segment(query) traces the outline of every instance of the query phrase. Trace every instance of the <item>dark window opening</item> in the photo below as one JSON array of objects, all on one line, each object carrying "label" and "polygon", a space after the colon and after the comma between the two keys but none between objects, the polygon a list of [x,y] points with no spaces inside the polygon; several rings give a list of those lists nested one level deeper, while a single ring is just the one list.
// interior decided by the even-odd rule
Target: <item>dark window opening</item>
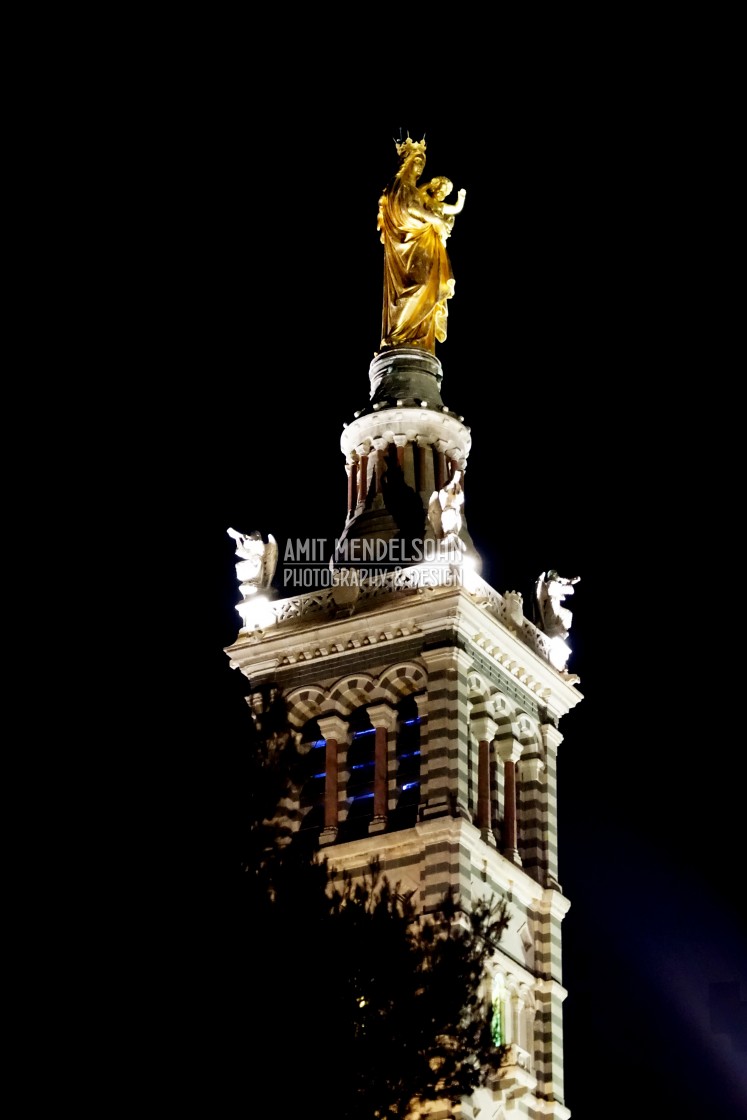
[{"label": "dark window opening", "polygon": [[351,741],[348,747],[347,758],[348,779],[346,792],[348,811],[344,830],[346,839],[362,838],[368,834],[368,826],[373,817],[375,765],[375,730],[371,724],[366,709],[358,709],[350,718]]},{"label": "dark window opening", "polygon": [[326,776],[326,743],[322,736],[316,720],[309,720],[303,729],[299,749],[301,773],[301,781],[299,795],[301,815],[301,824],[300,829],[305,839],[315,843],[324,825],[324,811]]},{"label": "dark window opening", "polygon": [[420,802],[421,763],[420,742],[420,719],[415,699],[412,695],[402,700],[398,707],[398,719],[396,753],[397,761],[396,781],[397,801],[391,824],[393,828],[401,829],[411,827],[417,822]]}]

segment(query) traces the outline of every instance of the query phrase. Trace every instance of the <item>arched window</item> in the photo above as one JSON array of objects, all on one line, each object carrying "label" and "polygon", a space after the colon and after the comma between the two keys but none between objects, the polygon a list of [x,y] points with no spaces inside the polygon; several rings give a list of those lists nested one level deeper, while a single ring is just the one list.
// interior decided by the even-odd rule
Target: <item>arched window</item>
[{"label": "arched window", "polygon": [[492,1009],[491,1018],[491,1033],[494,1045],[498,1047],[506,1044],[507,1040],[506,1001],[506,988],[504,976],[500,973],[495,973],[493,977],[491,1005]]}]

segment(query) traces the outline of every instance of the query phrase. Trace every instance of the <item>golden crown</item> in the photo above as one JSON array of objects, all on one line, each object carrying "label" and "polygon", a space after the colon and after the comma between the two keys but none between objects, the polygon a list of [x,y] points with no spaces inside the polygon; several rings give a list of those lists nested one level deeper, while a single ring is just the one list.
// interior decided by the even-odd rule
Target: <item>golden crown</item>
[{"label": "golden crown", "polygon": [[413,141],[409,135],[404,141],[395,139],[395,143],[398,156],[405,157],[419,151],[425,156],[426,147],[425,136],[419,141]]}]

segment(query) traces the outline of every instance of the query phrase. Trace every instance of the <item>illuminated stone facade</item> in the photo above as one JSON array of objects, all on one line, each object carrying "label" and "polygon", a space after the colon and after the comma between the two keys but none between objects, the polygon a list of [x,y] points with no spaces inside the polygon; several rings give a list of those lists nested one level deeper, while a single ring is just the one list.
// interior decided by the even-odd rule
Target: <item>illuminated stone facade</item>
[{"label": "illuminated stone facade", "polygon": [[[362,873],[376,854],[386,875],[427,911],[452,887],[466,910],[481,897],[507,899],[511,919],[485,980],[486,1000],[493,1001],[496,1042],[507,1046],[506,1062],[495,1080],[456,1110],[434,1107],[427,1116],[487,1120],[570,1116],[563,1090],[561,923],[569,905],[558,883],[556,764],[562,717],[582,699],[574,677],[553,667],[548,637],[523,616],[521,596],[496,593],[476,572],[474,548],[463,522],[464,554],[408,565],[363,585],[352,582],[288,599],[261,599],[240,605],[242,624],[237,640],[225,653],[256,690],[271,683],[282,691],[297,739],[320,759],[288,814],[293,828],[314,828],[332,867]],[[405,464],[404,482],[423,504],[423,536],[429,492],[444,484],[453,469],[465,470],[469,446],[468,429],[441,404],[438,364],[432,356],[410,381],[407,368],[372,369],[371,404],[346,428],[342,442],[349,479],[355,466],[346,526],[350,538],[396,540],[400,526],[388,506],[382,480],[390,463]]]}]

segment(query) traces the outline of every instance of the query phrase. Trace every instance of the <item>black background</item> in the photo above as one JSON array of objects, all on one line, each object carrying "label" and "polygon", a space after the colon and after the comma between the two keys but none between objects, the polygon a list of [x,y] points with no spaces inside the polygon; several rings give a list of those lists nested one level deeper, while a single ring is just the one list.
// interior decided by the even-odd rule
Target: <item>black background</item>
[{"label": "black background", "polygon": [[344,90],[297,99],[292,116],[244,97],[224,115],[195,101],[185,133],[165,130],[152,162],[169,169],[154,232],[153,261],[164,261],[163,304],[140,309],[161,325],[160,384],[169,405],[141,422],[164,431],[156,506],[162,508],[160,654],[174,674],[172,691],[159,690],[165,727],[185,726],[184,741],[173,745],[177,829],[172,848],[193,862],[195,911],[202,891],[215,913],[214,936],[195,948],[195,973],[230,989],[230,968],[215,964],[216,944],[235,944],[230,915],[241,815],[241,742],[247,726],[246,683],[222,651],[239,633],[234,547],[227,527],[290,538],[338,536],[345,521],[346,481],[339,441],[342,427],[368,399],[368,366],[379,343],[383,258],[376,228],[377,197],[397,167],[393,139],[401,128],[428,142],[426,177],[445,173],[468,194],[448,245],[456,282],[447,341],[436,349],[444,370],[442,397],[472,428],[464,510],[488,580],[498,591],[529,590],[542,569],[577,576],[569,669],[579,675],[583,702],[563,720],[558,772],[560,881],[572,905],[564,924],[566,1102],[577,1120],[597,1120],[614,1101],[629,1101],[628,1114],[736,1120],[745,1106],[744,1052],[711,1019],[713,984],[744,981],[742,830],[744,763],[739,726],[730,716],[714,617],[727,602],[702,451],[714,404],[699,388],[722,363],[718,315],[703,288],[701,245],[689,216],[699,197],[690,172],[708,156],[707,140],[692,150],[689,107],[671,115],[666,97],[648,105],[623,91],[568,78],[564,85],[485,90],[469,104],[434,112],[419,98],[346,121],[339,119]]}]

